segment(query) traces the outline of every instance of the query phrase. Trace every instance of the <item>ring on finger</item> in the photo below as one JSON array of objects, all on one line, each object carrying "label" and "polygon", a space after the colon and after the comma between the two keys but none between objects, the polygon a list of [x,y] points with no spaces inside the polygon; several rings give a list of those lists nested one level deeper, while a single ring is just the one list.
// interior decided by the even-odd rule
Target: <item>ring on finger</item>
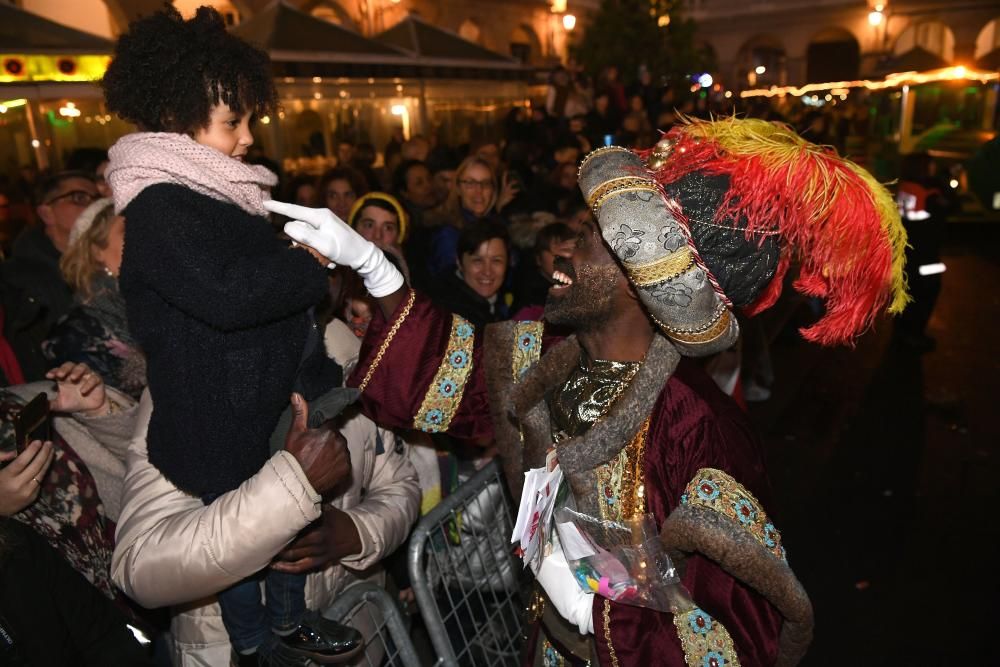
[{"label": "ring on finger", "polygon": [[37,477],[33,476],[32,479],[37,485],[41,486],[41,482],[39,481]]}]

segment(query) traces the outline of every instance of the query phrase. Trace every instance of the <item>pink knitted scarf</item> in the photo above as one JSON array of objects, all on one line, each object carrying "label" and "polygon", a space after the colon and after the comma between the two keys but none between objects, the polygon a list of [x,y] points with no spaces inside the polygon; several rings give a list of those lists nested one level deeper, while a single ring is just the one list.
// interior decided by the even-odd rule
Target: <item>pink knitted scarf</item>
[{"label": "pink knitted scarf", "polygon": [[199,144],[190,136],[174,133],[146,133],[138,132],[121,137],[109,150],[109,166],[104,174],[113,192],[116,212],[120,212],[146,187],[161,183],[177,184],[218,200],[235,204],[253,215],[268,216],[261,203],[270,198],[269,188],[277,184],[277,176],[262,166],[245,164],[213,148]]}]

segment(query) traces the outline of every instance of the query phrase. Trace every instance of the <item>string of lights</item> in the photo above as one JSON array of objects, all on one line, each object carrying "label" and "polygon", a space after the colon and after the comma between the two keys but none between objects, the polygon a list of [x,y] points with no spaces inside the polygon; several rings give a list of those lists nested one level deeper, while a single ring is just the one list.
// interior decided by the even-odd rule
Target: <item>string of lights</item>
[{"label": "string of lights", "polygon": [[812,93],[842,89],[860,88],[875,90],[944,81],[968,80],[983,83],[1000,80],[1000,73],[980,70],[959,65],[923,72],[912,71],[890,74],[882,80],[861,80],[806,84],[800,87],[788,86],[746,90],[740,93],[741,98],[762,97],[770,97],[790,95],[798,97]]}]

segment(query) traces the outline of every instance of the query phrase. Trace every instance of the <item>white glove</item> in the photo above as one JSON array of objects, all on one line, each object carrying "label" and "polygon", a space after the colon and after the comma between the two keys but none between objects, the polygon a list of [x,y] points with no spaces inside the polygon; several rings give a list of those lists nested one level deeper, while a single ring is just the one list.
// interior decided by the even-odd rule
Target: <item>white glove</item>
[{"label": "white glove", "polygon": [[356,271],[362,278],[368,291],[376,298],[384,297],[398,290],[404,283],[403,276],[373,243],[365,239],[327,208],[311,208],[275,201],[266,201],[262,204],[266,210],[292,218],[284,227],[285,233],[297,242],[311,247],[331,261],[330,268],[338,264],[348,266]]},{"label": "white glove", "polygon": [[572,624],[576,625],[581,635],[593,634],[593,593],[583,591],[571,571],[561,548],[557,546],[550,555],[544,558],[536,577],[560,615]]}]

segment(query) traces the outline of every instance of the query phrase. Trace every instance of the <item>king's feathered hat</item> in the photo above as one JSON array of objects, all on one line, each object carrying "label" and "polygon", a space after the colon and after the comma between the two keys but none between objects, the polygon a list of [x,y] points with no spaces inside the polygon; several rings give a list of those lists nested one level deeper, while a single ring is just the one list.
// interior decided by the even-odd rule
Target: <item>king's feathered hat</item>
[{"label": "king's feathered hat", "polygon": [[737,307],[752,315],[772,305],[780,294],[790,264],[799,266],[794,286],[801,293],[824,300],[826,312],[815,324],[801,331],[806,339],[824,344],[851,343],[884,308],[895,315],[908,303],[903,265],[906,236],[892,195],[863,168],[837,155],[833,149],[809,143],[783,125],[760,120],[731,118],[712,121],[690,120],[668,132],[652,151],[636,152],[613,146],[594,150],[581,164],[579,184],[601,227],[603,237],[620,260],[646,308],[663,332],[687,355],[707,354],[730,346],[739,332],[732,310]]}]

